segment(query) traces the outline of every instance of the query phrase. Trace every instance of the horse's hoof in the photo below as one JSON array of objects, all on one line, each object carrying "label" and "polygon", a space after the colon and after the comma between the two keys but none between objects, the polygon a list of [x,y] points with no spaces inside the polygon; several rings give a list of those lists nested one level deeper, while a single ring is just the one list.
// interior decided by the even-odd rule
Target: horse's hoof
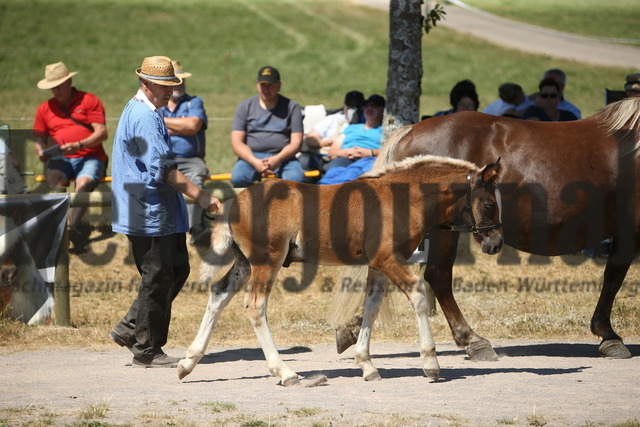
[{"label": "horse's hoof", "polygon": [[365,377],[364,378],[365,381],[379,381],[382,379],[379,373],[377,371],[375,372],[370,374]]},{"label": "horse's hoof", "polygon": [[439,370],[433,370],[425,369],[423,370],[426,377],[434,381],[437,381],[439,378]]},{"label": "horse's hoof", "polygon": [[467,346],[466,351],[471,361],[497,361],[498,357],[488,341],[483,340],[479,341],[473,342]]},{"label": "horse's hoof", "polygon": [[286,380],[282,381],[282,385],[285,387],[297,386],[301,384],[299,378],[297,377],[293,377]]},{"label": "horse's hoof", "polygon": [[614,340],[605,340],[600,344],[599,349],[602,354],[606,357],[617,359],[627,359],[633,357],[629,351],[622,342],[623,341],[612,339]]},{"label": "horse's hoof", "polygon": [[178,377],[180,381],[190,373],[180,364],[179,363],[177,368],[178,370]]},{"label": "horse's hoof", "polygon": [[353,334],[351,330],[345,326],[341,326],[335,329],[335,336],[337,349],[337,353],[340,354],[353,345],[357,342],[357,336]]}]

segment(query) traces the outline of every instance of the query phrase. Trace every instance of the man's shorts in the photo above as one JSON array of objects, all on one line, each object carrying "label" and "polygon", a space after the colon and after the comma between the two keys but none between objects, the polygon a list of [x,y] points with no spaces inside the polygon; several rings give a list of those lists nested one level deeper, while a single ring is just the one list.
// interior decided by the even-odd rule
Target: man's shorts
[{"label": "man's shorts", "polygon": [[106,161],[100,160],[94,157],[64,157],[60,156],[52,159],[48,162],[47,170],[56,170],[60,171],[66,176],[67,180],[74,179],[81,177],[88,177],[95,181],[102,179],[105,175],[106,165]]}]

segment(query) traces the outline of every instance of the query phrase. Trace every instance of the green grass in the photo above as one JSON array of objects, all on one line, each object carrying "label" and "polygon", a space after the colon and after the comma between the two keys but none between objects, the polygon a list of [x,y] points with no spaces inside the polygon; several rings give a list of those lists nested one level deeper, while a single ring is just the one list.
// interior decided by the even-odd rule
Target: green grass
[{"label": "green grass", "polygon": [[[2,0],[0,3],[0,67],[2,70],[2,85],[0,85],[0,122],[8,123],[13,129],[30,129],[37,105],[50,97],[50,93],[36,88],[46,64],[63,60],[71,70],[80,73],[74,78],[74,86],[97,94],[105,104],[110,138],[115,134],[117,119],[124,105],[138,88],[134,69],[140,65],[142,57],[161,54],[178,59],[193,76],[188,80],[188,92],[202,96],[210,119],[207,160],[212,173],[229,172],[235,160],[229,145],[230,121],[237,103],[255,93],[255,74],[261,65],[272,64],[280,69],[283,79],[282,93],[303,104],[324,104],[330,107],[339,107],[346,91],[357,89],[367,94],[386,93],[387,62],[388,61],[388,14],[385,11],[349,4],[346,0],[185,0],[178,3],[151,0]],[[421,115],[448,108],[448,92],[455,82],[468,77],[476,83],[482,108],[497,98],[497,87],[506,80],[520,83],[529,92],[534,92],[544,69],[553,67],[563,68],[568,74],[567,97],[589,116],[603,105],[603,88],[618,88],[628,70],[597,67],[504,49],[440,27],[423,38],[424,76],[422,81]],[[23,170],[42,172],[43,166],[36,160],[30,143],[11,141],[15,150],[24,163]],[[565,13],[563,8],[584,3],[583,0],[564,1],[561,14],[549,7],[546,13],[551,17]],[[602,28],[594,23],[593,34],[601,34]],[[111,152],[111,138],[104,145],[108,153]],[[632,21],[634,16],[630,12],[625,18]],[[619,2],[631,6],[630,0]],[[30,179],[27,183],[32,188],[35,185]],[[526,11],[532,6],[524,2]]]},{"label": "green grass", "polygon": [[620,0],[604,3],[598,0],[561,1],[553,0],[481,0],[464,0],[467,4],[494,14],[526,23],[568,32],[598,37],[633,40],[636,44],[640,44],[640,38],[637,31],[638,23],[637,19],[640,14],[640,3],[635,0]]}]

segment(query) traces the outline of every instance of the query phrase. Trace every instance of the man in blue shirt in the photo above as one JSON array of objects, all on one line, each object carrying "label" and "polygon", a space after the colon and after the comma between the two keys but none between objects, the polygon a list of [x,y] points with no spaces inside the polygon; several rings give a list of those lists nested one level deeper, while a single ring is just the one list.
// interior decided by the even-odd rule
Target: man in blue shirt
[{"label": "man in blue shirt", "polygon": [[163,56],[146,57],[136,72],[140,80],[140,89],[127,104],[121,114],[113,144],[112,189],[112,229],[116,232],[126,234],[131,244],[132,253],[141,278],[138,296],[122,319],[109,335],[118,345],[127,347],[133,354],[133,365],[147,367],[175,367],[180,359],[167,356],[161,348],[166,344],[171,314],[171,303],[181,289],[189,274],[190,268],[185,236],[188,229],[188,218],[183,194],[195,199],[205,211],[214,212],[221,209],[220,201],[204,192],[186,178],[177,168],[170,136],[158,109],[167,105],[172,93],[172,86],[180,85],[181,79],[176,77],[170,59]]},{"label": "man in blue shirt", "polygon": [[265,66],[259,69],[256,87],[258,94],[241,102],[237,107],[232,124],[231,141],[232,148],[238,159],[232,171],[231,183],[235,187],[247,187],[260,178],[275,173],[279,178],[300,182],[304,181],[304,172],[296,156],[301,147],[303,134],[302,112],[299,104],[279,94],[281,84],[279,71],[272,66]]},{"label": "man in blue shirt", "polygon": [[[159,110],[171,137],[174,152],[179,169],[189,180],[200,188],[204,188],[204,182],[209,172],[204,160],[206,145],[205,137],[208,121],[202,98],[187,94],[185,79],[193,75],[188,72],[184,71],[180,62],[173,60],[172,64],[176,76],[182,79],[182,83],[172,87],[173,92],[168,104]],[[211,228],[203,226],[201,219],[202,208],[195,204],[187,205],[189,221],[189,231],[191,235],[190,244],[200,243],[206,246],[210,243]]]}]

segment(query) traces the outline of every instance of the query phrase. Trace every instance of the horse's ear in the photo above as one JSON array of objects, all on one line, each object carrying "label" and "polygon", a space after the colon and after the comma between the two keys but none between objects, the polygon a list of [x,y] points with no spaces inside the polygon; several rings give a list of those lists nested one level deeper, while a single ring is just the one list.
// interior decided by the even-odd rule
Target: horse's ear
[{"label": "horse's ear", "polygon": [[486,165],[481,174],[483,183],[491,182],[495,183],[498,177],[500,169],[500,158],[499,156],[495,163]]}]

